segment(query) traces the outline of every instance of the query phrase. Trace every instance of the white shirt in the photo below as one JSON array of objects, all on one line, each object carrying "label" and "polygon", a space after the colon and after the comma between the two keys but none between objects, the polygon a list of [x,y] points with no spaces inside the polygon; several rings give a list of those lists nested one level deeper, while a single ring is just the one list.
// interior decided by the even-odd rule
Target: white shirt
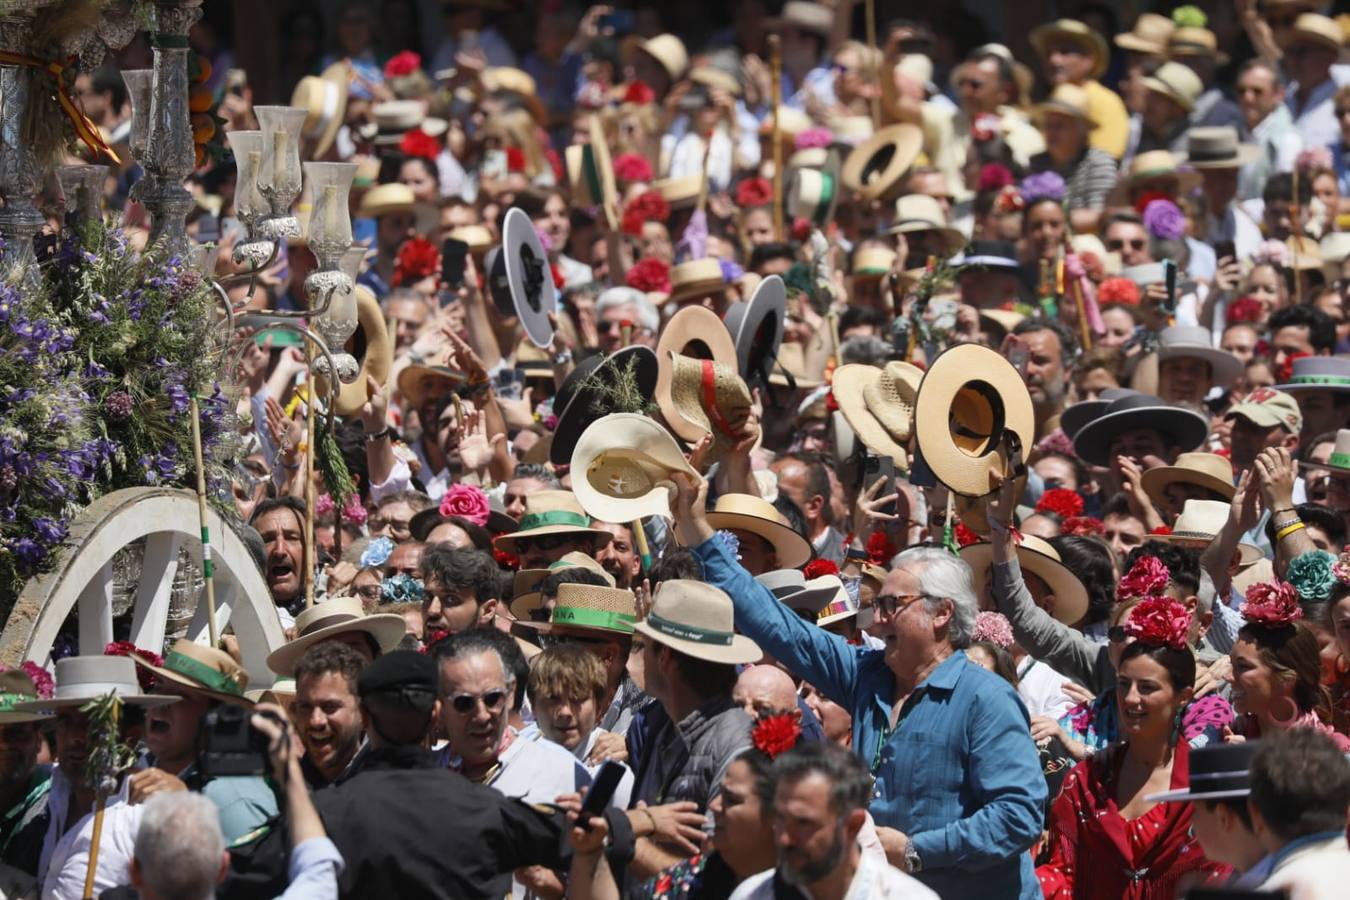
[{"label": "white shirt", "polygon": [[[629,767],[616,761],[616,764],[623,766],[624,774],[610,801],[610,805],[620,809],[628,808],[634,783],[634,775]],[[586,762],[597,739],[600,735],[609,733],[597,727],[591,733],[585,741],[581,742],[573,753],[574,758],[585,768],[592,780],[603,764],[589,766]],[[536,721],[520,731],[517,741],[528,739],[532,741],[539,740],[558,746],[562,746],[543,737]]]},{"label": "white shirt", "polygon": [[[84,895],[94,817],[92,812],[86,814],[67,830],[67,816],[71,791],[70,780],[61,773],[59,765],[53,769],[53,784],[49,800],[52,817],[43,845],[38,872],[44,873],[41,885],[41,900],[80,900]],[[94,887],[95,896],[105,890],[129,883],[129,866],[134,855],[136,839],[144,809],[143,805],[130,805],[128,799],[130,778],[124,778],[119,793],[108,800],[103,817]]]},{"label": "white shirt", "polygon": [[[843,900],[877,900],[895,898],[902,900],[939,900],[938,894],[912,877],[868,854],[863,854],[853,878]],[[770,869],[753,876],[742,883],[731,895],[731,900],[774,900],[773,878],[776,870]],[[799,888],[804,896],[811,898],[810,893],[804,888]]]},{"label": "white shirt", "polygon": [[1296,106],[1299,89],[1298,82],[1291,83],[1287,90],[1286,104],[1294,117],[1295,127],[1305,147],[1324,147],[1337,142],[1340,137],[1340,130],[1334,111],[1333,100],[1337,87],[1333,79],[1329,78],[1312,90],[1308,101],[1301,109]]},{"label": "white shirt", "polygon": [[1063,690],[1063,686],[1070,680],[1046,664],[1027,655],[1018,666],[1018,690],[1031,716],[1044,716],[1057,720],[1076,704]]},{"label": "white shirt", "polygon": [[1262,156],[1240,169],[1238,197],[1243,200],[1260,197],[1266,180],[1272,174],[1292,171],[1297,155],[1303,147],[1303,142],[1294,126],[1289,106],[1278,106],[1251,131],[1250,137],[1260,148]]}]

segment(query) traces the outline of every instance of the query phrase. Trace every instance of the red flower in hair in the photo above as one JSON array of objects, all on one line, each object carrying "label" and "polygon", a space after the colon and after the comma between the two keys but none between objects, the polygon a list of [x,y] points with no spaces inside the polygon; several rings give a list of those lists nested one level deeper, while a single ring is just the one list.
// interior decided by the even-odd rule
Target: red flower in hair
[{"label": "red flower in hair", "polygon": [[671,290],[669,265],[660,259],[649,257],[638,261],[626,274],[626,282],[628,286],[647,293],[659,292],[668,294]]},{"label": "red flower in hair", "polygon": [[760,177],[745,178],[737,185],[734,198],[736,205],[744,209],[766,206],[771,204],[773,200],[773,189],[771,184],[767,179]]},{"label": "red flower in hair", "polygon": [[[123,656],[131,658],[137,657],[149,664],[155,666],[163,666],[163,658],[154,652],[136,647],[131,641],[119,641],[106,644],[102,655],[109,656]],[[158,677],[152,672],[141,666],[136,667],[138,683],[143,691],[149,691],[155,687]]]},{"label": "red flower in hair", "polygon": [[1159,525],[1149,532],[1150,535],[1169,535],[1172,533],[1172,529],[1168,526],[1164,525]]},{"label": "red flower in hair", "polygon": [[1313,354],[1299,351],[1288,354],[1276,375],[1277,383],[1283,384],[1289,382],[1292,378],[1292,367],[1294,360],[1309,357]]},{"label": "red flower in hair", "polygon": [[1274,580],[1253,585],[1247,590],[1245,602],[1240,611],[1248,623],[1270,628],[1288,625],[1302,617],[1303,613],[1298,601],[1298,592],[1294,586],[1284,581]]},{"label": "red flower in hair", "polygon": [[963,547],[982,542],[980,536],[961,522],[956,522],[954,529],[954,535],[959,547]]},{"label": "red flower in hair", "polygon": [[560,267],[556,264],[550,263],[550,271],[556,290],[562,291],[566,285],[566,279]]},{"label": "red flower in hair", "polygon": [[1138,287],[1132,280],[1122,277],[1111,277],[1103,280],[1098,288],[1098,302],[1103,305],[1112,303],[1130,306],[1137,306],[1141,300]]},{"label": "red flower in hair", "polygon": [[1149,191],[1144,193],[1135,200],[1134,207],[1135,211],[1141,215],[1148,204],[1156,200],[1164,200],[1174,204],[1173,196],[1165,192],[1157,191]]},{"label": "red flower in hair", "polygon": [[784,713],[761,716],[752,727],[752,741],[755,747],[771,759],[775,758],[780,754],[795,747],[802,733],[801,725],[793,711]]},{"label": "red flower in hair", "polygon": [[498,565],[504,569],[513,571],[519,569],[520,563],[519,557],[494,547],[493,552],[493,556]]},{"label": "red flower in hair", "polygon": [[840,570],[838,565],[831,560],[827,559],[814,559],[808,563],[803,568],[804,577],[808,579],[812,579],[829,575],[840,575]]},{"label": "red flower in hair", "polygon": [[644,223],[648,221],[667,222],[671,212],[668,202],[656,191],[649,190],[637,195],[625,206],[622,219],[622,225],[624,232],[636,237],[640,237]]},{"label": "red flower in hair", "polygon": [[526,173],[526,160],[523,150],[517,147],[506,147],[506,153],[507,167],[508,173]]},{"label": "red flower in hair", "polygon": [[1179,650],[1187,647],[1191,616],[1185,606],[1179,602],[1168,597],[1150,597],[1140,602],[1130,613],[1124,625],[1126,634],[1145,644],[1170,647]]},{"label": "red flower in hair", "polygon": [[1228,324],[1238,324],[1245,323],[1252,324],[1259,323],[1264,317],[1264,305],[1258,300],[1252,297],[1243,297],[1234,301],[1227,307],[1226,316]]},{"label": "red flower in hair", "polygon": [[1116,589],[1116,597],[1118,601],[1134,598],[1158,597],[1165,591],[1171,579],[1169,570],[1157,557],[1146,555],[1139,557],[1126,575],[1122,577]]},{"label": "red flower in hair", "polygon": [[422,237],[416,237],[406,241],[400,246],[396,259],[395,268],[391,283],[395,287],[416,282],[422,279],[436,274],[440,266],[440,254],[434,244]]},{"label": "red flower in hair", "polygon": [[809,239],[812,229],[812,224],[808,219],[799,217],[794,219],[791,225],[791,236],[793,240],[799,243],[803,243]]},{"label": "red flower in hair", "polygon": [[640,105],[646,105],[655,102],[655,93],[653,89],[642,81],[635,81],[628,84],[623,95],[622,102]]},{"label": "red flower in hair", "polygon": [[1045,492],[1035,506],[1035,511],[1039,513],[1051,512],[1059,516],[1063,519],[1082,515],[1084,507],[1083,500],[1075,491],[1063,488],[1056,488]]},{"label": "red flower in hair", "polygon": [[425,133],[419,128],[415,128],[404,133],[400,141],[400,151],[407,157],[418,157],[434,161],[441,151],[440,142],[435,138]]},{"label": "red flower in hair", "polygon": [[422,67],[420,55],[412,51],[405,50],[391,57],[384,66],[384,77],[388,79],[410,75]]},{"label": "red flower in hair", "polygon": [[885,531],[876,531],[868,539],[866,546],[869,561],[876,565],[887,566],[890,560],[897,552],[891,543]]},{"label": "red flower in hair", "polygon": [[644,157],[635,153],[623,153],[613,159],[613,166],[616,179],[621,182],[649,182],[655,177],[650,162]]},{"label": "red flower in hair", "polygon": [[983,142],[991,140],[1001,135],[1002,131],[1002,123],[998,116],[987,113],[976,115],[971,127],[971,134],[974,141]]},{"label": "red flower in hair", "polygon": [[1099,518],[1088,516],[1072,516],[1063,520],[1061,524],[1061,534],[1068,534],[1082,536],[1102,536],[1104,532],[1104,524]]},{"label": "red flower in hair", "polygon": [[[54,693],[54,680],[49,672],[31,661],[24,661],[17,669],[27,674],[33,685],[34,691],[38,699],[51,699]],[[14,668],[0,664],[0,673],[13,670]]]},{"label": "red flower in hair", "polygon": [[1022,211],[1025,207],[1025,201],[1017,187],[1013,185],[1006,185],[998,190],[998,195],[994,204],[995,211],[1002,215],[1009,215]]},{"label": "red flower in hair", "polygon": [[1016,184],[1013,174],[1009,168],[999,163],[987,163],[981,167],[979,172],[976,191],[980,193],[997,190]]}]

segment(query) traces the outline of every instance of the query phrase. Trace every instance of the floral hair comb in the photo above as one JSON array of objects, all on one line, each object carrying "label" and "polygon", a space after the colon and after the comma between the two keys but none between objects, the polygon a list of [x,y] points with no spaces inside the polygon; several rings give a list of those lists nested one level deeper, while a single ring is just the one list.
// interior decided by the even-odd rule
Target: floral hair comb
[{"label": "floral hair comb", "polygon": [[1145,644],[1182,649],[1187,648],[1191,616],[1185,606],[1179,602],[1168,597],[1154,596],[1143,600],[1131,611],[1124,626],[1126,634]]},{"label": "floral hair comb", "polygon": [[1288,625],[1301,618],[1303,614],[1297,589],[1289,583],[1278,580],[1254,584],[1248,589],[1245,602],[1240,611],[1249,624],[1270,628],[1276,628]]}]

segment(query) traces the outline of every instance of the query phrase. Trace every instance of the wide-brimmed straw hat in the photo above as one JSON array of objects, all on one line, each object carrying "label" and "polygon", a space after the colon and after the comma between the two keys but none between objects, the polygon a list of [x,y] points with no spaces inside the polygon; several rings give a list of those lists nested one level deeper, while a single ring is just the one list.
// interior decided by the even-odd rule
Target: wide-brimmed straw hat
[{"label": "wide-brimmed straw hat", "polygon": [[736,348],[737,362],[741,377],[752,387],[762,385],[772,373],[772,363],[782,342],[786,315],[787,292],[782,277],[771,275],[762,279],[756,287],[749,300],[732,304],[725,313],[724,322]]},{"label": "wide-brimmed straw hat", "polygon": [[667,203],[672,210],[677,210],[692,207],[696,204],[704,189],[705,181],[702,172],[691,175],[660,179],[652,182],[650,189],[658,193]]},{"label": "wide-brimmed straw hat", "polygon": [[1240,143],[1236,129],[1232,126],[1192,127],[1187,134],[1187,151],[1177,161],[1197,170],[1239,168],[1252,162],[1260,156],[1260,148],[1253,144]]},{"label": "wide-brimmed straw hat", "polygon": [[1098,78],[1105,70],[1109,59],[1109,55],[1105,41],[1102,36],[1081,21],[1070,19],[1061,19],[1054,22],[1041,25],[1032,31],[1029,38],[1031,45],[1042,58],[1047,57],[1051,45],[1061,40],[1067,40],[1081,47],[1093,60],[1093,68],[1090,74],[1090,78]]},{"label": "wide-brimmed straw hat", "polygon": [[1166,49],[1168,39],[1177,26],[1169,17],[1158,14],[1145,12],[1139,15],[1131,31],[1115,35],[1114,40],[1115,45],[1128,51],[1158,56],[1162,56]]},{"label": "wide-brimmed straw hat", "polygon": [[721,263],[714,257],[705,257],[698,259],[685,261],[672,267],[670,271],[671,290],[667,299],[673,303],[681,303],[692,299],[721,294],[726,285]]},{"label": "wide-brimmed straw hat", "polygon": [[342,60],[332,64],[318,76],[303,76],[296,85],[291,98],[290,106],[305,108],[308,112],[302,128],[302,136],[313,143],[312,157],[321,159],[331,147],[345,119],[351,73],[350,61]]},{"label": "wide-brimmed straw hat", "polygon": [[48,716],[39,712],[18,709],[18,705],[29,703],[39,699],[36,688],[30,676],[21,669],[12,669],[0,673],[0,725],[21,724],[47,720]]},{"label": "wide-brimmed straw hat", "polygon": [[1204,84],[1191,68],[1179,62],[1165,62],[1150,75],[1145,76],[1142,83],[1145,88],[1171,100],[1187,112],[1193,111],[1197,100],[1204,90]]},{"label": "wide-brimmed straw hat", "polygon": [[1176,29],[1168,38],[1165,55],[1171,60],[1191,58],[1206,58],[1214,60],[1217,65],[1226,65],[1229,60],[1229,55],[1218,48],[1217,38],[1214,32],[1204,27],[1184,26]]},{"label": "wide-brimmed straw hat", "polygon": [[[1175,185],[1174,192],[1179,196],[1190,192],[1201,184],[1201,175],[1185,165],[1179,157],[1167,150],[1153,150],[1137,154],[1123,171],[1104,203],[1109,207],[1131,205],[1129,193],[1142,183],[1164,178]],[[1145,269],[1151,267],[1161,267],[1160,262],[1131,267],[1135,269]],[[1123,274],[1129,277],[1127,269]]]},{"label": "wide-brimmed straw hat", "polygon": [[568,490],[546,490],[532,493],[525,498],[525,513],[521,516],[519,531],[494,538],[494,548],[510,553],[517,554],[517,541],[552,535],[572,534],[594,538],[597,547],[609,543],[613,536],[608,532],[595,527],[573,492]]},{"label": "wide-brimmed straw hat", "polygon": [[525,104],[532,117],[541,125],[546,125],[548,121],[548,109],[538,94],[535,79],[523,70],[515,67],[497,66],[484,68],[480,79],[484,89],[490,92],[503,92],[512,94],[520,98]]},{"label": "wide-brimmed straw hat", "polygon": [[697,360],[707,359],[732,367],[738,366],[735,345],[720,318],[713,311],[701,306],[687,306],[677,311],[661,330],[656,350],[659,367],[654,397],[661,408],[667,424],[676,435],[687,441],[697,441],[702,432],[693,424],[677,416],[674,420],[666,410],[673,409],[669,399],[671,370],[669,353],[674,353]]},{"label": "wide-brimmed straw hat", "polygon": [[[347,343],[348,350],[360,363],[360,370],[356,379],[348,383],[341,383],[334,409],[341,416],[357,415],[369,400],[367,389],[367,376],[374,377],[377,384],[384,385],[388,382],[393,360],[393,346],[385,316],[373,292],[366,285],[358,284],[354,287],[357,303],[357,328]],[[315,382],[319,398],[324,400],[328,395],[327,378],[317,375]],[[336,352],[344,348],[330,347],[330,351]]]},{"label": "wide-brimmed straw hat", "polygon": [[756,581],[765,587],[784,605],[800,613],[804,612],[814,619],[845,585],[837,575],[826,575],[808,580],[800,569],[778,569],[755,576]]},{"label": "wide-brimmed straw hat", "polygon": [[707,520],[713,529],[743,530],[761,537],[773,546],[780,568],[798,568],[809,562],[813,551],[809,541],[793,529],[773,505],[759,497],[746,494],[729,493],[719,496],[712,512],[707,514]]},{"label": "wide-brimmed straw hat", "polygon": [[1092,114],[1089,95],[1082,87],[1069,83],[1063,83],[1055,86],[1046,99],[1034,107],[1033,112],[1039,119],[1048,113],[1055,113],[1072,117],[1080,120],[1090,128],[1095,127],[1096,121]]},{"label": "wide-brimmed straw hat", "polygon": [[832,150],[827,150],[822,164],[818,166],[799,166],[790,171],[785,193],[788,214],[794,219],[803,218],[820,227],[832,220],[841,195],[840,162],[838,154]]},{"label": "wide-brimmed straw hat", "polygon": [[840,411],[856,435],[871,452],[897,460],[902,469],[906,466],[907,454],[906,445],[912,433],[914,407],[923,371],[908,363],[891,361],[883,369],[871,365],[847,364],[834,370],[831,388]]},{"label": "wide-brimmed straw hat", "polygon": [[886,234],[914,234],[929,231],[936,233],[942,238],[945,248],[945,255],[949,257],[956,255],[966,244],[965,236],[957,229],[948,224],[940,203],[933,197],[923,194],[910,194],[900,198],[896,203],[896,213],[894,221]]},{"label": "wide-brimmed straw hat", "polygon": [[520,626],[545,633],[594,632],[630,635],[634,633],[634,624],[637,620],[635,596],[631,590],[580,583],[560,584],[548,622],[517,621]]},{"label": "wide-brimmed straw hat", "polygon": [[1168,405],[1156,396],[1139,393],[1133,393],[1113,400],[1096,418],[1083,425],[1074,437],[1073,442],[1075,454],[1086,463],[1106,468],[1110,466],[1109,450],[1114,437],[1129,431],[1146,428],[1158,431],[1166,444],[1188,452],[1194,450],[1202,444],[1209,432],[1208,421],[1198,413],[1180,407]]},{"label": "wide-brimmed straw hat", "polygon": [[135,655],[131,657],[136,665],[154,673],[158,678],[211,698],[239,705],[253,705],[245,695],[249,681],[248,671],[226,652],[185,639],[178,639],[165,655],[162,665],[156,666]]},{"label": "wide-brimmed straw hat", "polygon": [[933,477],[959,495],[982,496],[991,492],[990,474],[1008,475],[1010,435],[1015,435],[1023,454],[1029,454],[1034,442],[1035,422],[1030,393],[1016,369],[994,350],[974,343],[954,346],[939,355],[922,378],[915,402],[915,429],[919,454]]},{"label": "wide-brimmed straw hat", "polygon": [[1275,385],[1275,390],[1296,395],[1301,392],[1316,391],[1350,392],[1350,357],[1304,357],[1293,360],[1290,379],[1287,383]]},{"label": "wide-brimmed straw hat", "polygon": [[359,598],[335,597],[309,607],[296,617],[296,637],[270,654],[267,660],[268,667],[278,675],[292,676],[301,656],[311,647],[338,634],[360,632],[368,634],[377,644],[381,653],[386,653],[396,648],[406,632],[406,623],[402,616],[389,613],[367,615]]},{"label": "wide-brimmed straw hat", "polygon": [[482,254],[491,248],[494,242],[492,234],[484,225],[464,225],[454,228],[447,237],[464,242],[473,254]]},{"label": "wide-brimmed straw hat", "polygon": [[896,254],[894,250],[873,246],[869,246],[861,249],[854,255],[852,275],[855,281],[871,281],[880,280],[892,271]]},{"label": "wide-brimmed straw hat", "polygon": [[[1173,524],[1171,532],[1165,535],[1151,535],[1149,539],[1203,548],[1209,545],[1224,527],[1230,516],[1231,504],[1223,501],[1188,499]],[[1264,557],[1263,551],[1253,545],[1243,542],[1239,546],[1240,555],[1239,566],[1249,565]]]},{"label": "wide-brimmed straw hat", "polygon": [[1179,358],[1193,358],[1202,360],[1210,366],[1210,380],[1213,385],[1229,386],[1243,372],[1243,364],[1232,353],[1213,346],[1209,329],[1199,326],[1187,326],[1177,325],[1164,328],[1158,335],[1158,358],[1160,363]]},{"label": "wide-brimmed straw hat", "polygon": [[[1068,626],[1081,620],[1088,610],[1088,595],[1085,587],[1069,568],[1064,565],[1058,553],[1049,542],[1034,535],[1026,534],[1016,548],[1018,561],[1023,571],[1032,573],[1041,579],[1056,597],[1052,616]],[[961,547],[958,554],[971,568],[976,597],[983,596],[984,584],[989,577],[992,563],[992,544],[982,542]]]},{"label": "wide-brimmed straw hat", "polygon": [[519,622],[529,619],[531,611],[542,606],[542,597],[539,587],[548,576],[564,569],[585,568],[599,575],[609,587],[617,586],[614,577],[593,557],[581,551],[570,551],[547,567],[540,569],[522,569],[513,574],[512,595],[507,607]]},{"label": "wide-brimmed straw hat", "polygon": [[615,413],[598,419],[589,425],[576,445],[571,462],[572,490],[583,509],[598,522],[627,523],[650,516],[672,517],[669,502],[673,472],[683,471],[697,481],[699,474],[690,466],[671,433],[648,416],[626,413]]},{"label": "wide-brimmed straw hat", "polygon": [[623,410],[614,409],[604,397],[603,390],[631,371],[637,392],[644,398],[652,397],[656,385],[658,365],[655,353],[648,347],[635,345],[623,348],[608,356],[591,356],[577,365],[560,386],[553,400],[553,409],[557,417],[548,458],[555,465],[561,466],[569,463],[576,444],[586,426],[598,416]]},{"label": "wide-brimmed straw hat", "polygon": [[613,166],[600,115],[592,115],[588,121],[589,143],[568,146],[565,150],[566,166],[574,204],[586,207],[607,207],[612,205],[617,193]]},{"label": "wide-brimmed straw hat", "polygon": [[666,72],[672,83],[679,81],[688,67],[689,61],[688,53],[684,43],[680,38],[672,34],[664,33],[638,43],[637,48],[654,58]]},{"label": "wide-brimmed straw hat", "polygon": [[416,409],[430,398],[438,398],[448,396],[454,389],[465,381],[467,376],[462,372],[443,366],[432,366],[417,364],[409,364],[400,372],[397,379],[397,387],[407,409]]},{"label": "wide-brimmed straw hat", "polygon": [[754,640],[734,632],[734,608],[731,598],[717,587],[697,581],[677,579],[663,582],[655,591],[650,612],[644,620],[635,623],[634,628],[650,639],[691,657],[718,664],[747,664],[759,661],[764,654]]},{"label": "wide-brimmed straw hat", "polygon": [[1299,15],[1287,37],[1288,46],[1300,43],[1314,44],[1339,53],[1345,42],[1343,29],[1337,21],[1326,16],[1310,12]]},{"label": "wide-brimmed straw hat", "polygon": [[903,189],[903,179],[918,158],[923,148],[924,134],[919,126],[908,123],[889,126],[878,131],[870,138],[857,146],[846,158],[841,171],[841,180],[846,187],[859,193],[866,200],[892,201]]},{"label": "wide-brimmed straw hat", "polygon": [[1148,795],[1144,798],[1151,803],[1207,801],[1245,797],[1251,795],[1251,773],[1252,761],[1261,745],[1254,741],[1242,741],[1234,743],[1216,743],[1196,748],[1190,752],[1188,786]]},{"label": "wide-brimmed straw hat", "polygon": [[1227,458],[1205,451],[1180,453],[1172,465],[1156,467],[1144,472],[1142,476],[1142,485],[1147,495],[1157,504],[1162,504],[1167,485],[1177,483],[1195,485],[1222,495],[1230,502],[1235,493],[1235,487],[1232,476],[1232,464]]},{"label": "wide-brimmed straw hat", "polygon": [[142,707],[153,707],[175,702],[181,698],[170,695],[151,695],[143,692],[138,681],[136,667],[130,658],[123,656],[74,656],[58,660],[55,665],[55,688],[52,698],[16,702],[12,708],[18,712],[44,712],[71,707],[78,707],[114,692],[122,703]]},{"label": "wide-brimmed straw hat", "polygon": [[669,409],[662,407],[663,416],[667,422],[681,420],[684,425],[697,426],[698,434],[695,441],[708,434],[712,435],[712,445],[708,454],[709,459],[720,459],[745,437],[744,429],[753,401],[748,387],[735,368],[709,360],[694,360],[671,352],[667,360],[671,370]]}]

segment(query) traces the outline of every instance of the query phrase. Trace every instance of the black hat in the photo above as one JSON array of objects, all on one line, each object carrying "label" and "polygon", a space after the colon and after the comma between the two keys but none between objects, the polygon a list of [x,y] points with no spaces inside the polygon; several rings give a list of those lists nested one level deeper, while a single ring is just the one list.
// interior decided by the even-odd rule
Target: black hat
[{"label": "black hat", "polygon": [[1011,242],[998,240],[972,240],[963,252],[951,261],[951,265],[962,270],[1002,270],[1014,273],[1020,272],[1015,245]]},{"label": "black hat", "polygon": [[1243,797],[1250,795],[1250,769],[1252,760],[1261,745],[1259,741],[1214,744],[1192,750],[1189,757],[1189,787],[1151,795],[1144,799],[1150,802],[1209,800]]},{"label": "black hat", "polygon": [[1119,434],[1138,429],[1152,429],[1158,432],[1166,445],[1176,447],[1183,451],[1193,451],[1203,443],[1209,432],[1208,421],[1199,414],[1180,407],[1169,405],[1156,396],[1138,393],[1118,398],[1111,402],[1098,417],[1081,426],[1073,440],[1075,454],[1086,464],[1104,467],[1110,467],[1110,445]]},{"label": "black hat", "polygon": [[1066,407],[1061,414],[1059,427],[1071,441],[1083,426],[1103,413],[1112,401],[1138,392],[1128,388],[1108,388],[1101,391],[1096,399],[1079,401]]},{"label": "black hat", "polygon": [[375,694],[398,694],[407,704],[419,707],[430,707],[438,692],[438,670],[435,661],[429,656],[410,650],[394,650],[378,657],[363,670],[358,677],[357,686],[359,696],[366,697]]},{"label": "black hat", "polygon": [[582,433],[589,424],[597,419],[614,412],[636,412],[636,410],[600,409],[595,407],[604,405],[598,390],[584,384],[604,365],[608,371],[602,374],[605,382],[612,383],[618,372],[632,364],[640,395],[647,398],[654,397],[659,368],[656,354],[648,347],[635,345],[618,350],[610,356],[596,355],[581,362],[566,378],[554,397],[553,409],[557,419],[550,451],[550,461],[555,465],[570,465],[572,453]]}]

